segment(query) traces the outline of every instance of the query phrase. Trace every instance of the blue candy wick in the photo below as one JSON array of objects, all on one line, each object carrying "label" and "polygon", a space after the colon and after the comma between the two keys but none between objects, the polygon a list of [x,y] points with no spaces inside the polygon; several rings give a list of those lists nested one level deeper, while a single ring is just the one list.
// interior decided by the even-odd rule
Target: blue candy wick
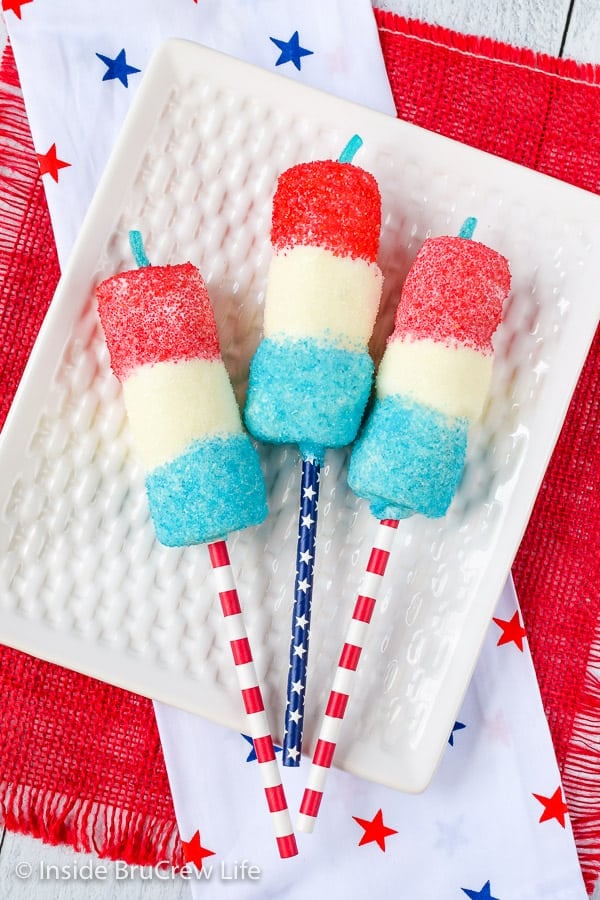
[{"label": "blue candy wick", "polygon": [[467,217],[463,223],[459,232],[458,236],[465,239],[471,239],[473,235],[478,222],[477,218],[473,217]]},{"label": "blue candy wick", "polygon": [[144,248],[143,239],[140,231],[136,230],[129,230],[129,237],[130,247],[136,263],[138,267],[147,267],[151,265]]},{"label": "blue candy wick", "polygon": [[363,139],[356,133],[348,142],[337,160],[342,163],[351,163],[356,153],[363,145]]}]

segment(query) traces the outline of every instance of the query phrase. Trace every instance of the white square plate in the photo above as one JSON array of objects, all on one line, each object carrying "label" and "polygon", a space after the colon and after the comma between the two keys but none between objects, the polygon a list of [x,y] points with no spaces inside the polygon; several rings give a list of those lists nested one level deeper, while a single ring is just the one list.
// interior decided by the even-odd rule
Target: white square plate
[{"label": "white square plate", "polygon": [[[418,791],[427,785],[443,750],[517,547],[597,323],[600,276],[600,199],[573,187],[187,42],[170,40],[156,53],[101,182],[27,368],[0,442],[0,639],[7,644],[244,731],[245,722],[205,548],[166,549],[155,541],[147,510],[142,472],[133,455],[119,385],[110,371],[92,294],[99,280],[132,266],[127,231],[140,228],[152,263],[194,261],[204,274],[215,308],[225,362],[242,403],[249,360],[259,340],[269,245],[270,206],[277,175],[296,161],[336,157],[355,131],[365,140],[355,162],[373,172],[380,183],[384,210],[380,264],[386,278],[383,305],[372,347],[380,357],[405,274],[427,235],[456,234],[467,215],[480,220],[475,237],[504,254],[510,262],[514,284],[496,344],[493,384],[483,421],[473,429],[464,479],[447,518],[434,522],[419,516],[400,523],[381,601],[376,608],[335,763],[343,769],[403,790]],[[230,551],[276,739],[282,734],[293,584],[300,464],[296,448],[261,448],[271,514],[262,526],[231,536]],[[346,486],[347,451],[328,452],[322,483],[304,750],[311,749],[377,522]]]}]

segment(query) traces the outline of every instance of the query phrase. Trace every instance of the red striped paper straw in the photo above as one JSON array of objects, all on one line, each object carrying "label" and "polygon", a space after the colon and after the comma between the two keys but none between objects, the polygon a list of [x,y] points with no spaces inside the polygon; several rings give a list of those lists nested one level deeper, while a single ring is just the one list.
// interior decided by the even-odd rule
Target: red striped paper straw
[{"label": "red striped paper straw", "polygon": [[360,657],[386,568],[398,524],[398,520],[380,520],[376,535],[350,622],[337,667],[333,683],[315,747],[306,787],[303,794],[297,826],[298,831],[309,833],[313,831],[323,795],[325,784],[333,759]]},{"label": "red striped paper straw", "polygon": [[224,539],[207,544],[211,563],[215,576],[226,627],[248,723],[249,734],[253,741],[255,752],[280,856],[286,858],[297,855],[298,851],[288,806],[281,778],[262,695],[257,676],[229,557],[227,545]]}]

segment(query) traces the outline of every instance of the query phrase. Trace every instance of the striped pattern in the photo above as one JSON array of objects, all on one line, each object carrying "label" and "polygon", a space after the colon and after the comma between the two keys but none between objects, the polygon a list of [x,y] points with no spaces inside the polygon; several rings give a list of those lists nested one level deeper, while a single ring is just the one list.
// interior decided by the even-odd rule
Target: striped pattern
[{"label": "striped pattern", "polygon": [[[469,427],[483,412],[491,378],[493,353],[492,337],[502,318],[503,304],[511,287],[508,261],[493,249],[464,237],[446,236],[425,240],[405,280],[395,316],[394,327],[381,362],[376,383],[376,399],[352,452],[348,472],[348,484],[357,495],[370,501],[371,511],[377,518],[404,518],[417,513],[434,519],[446,515],[461,480],[465,461]],[[476,222],[468,218],[460,235],[472,235]]]},{"label": "striped pattern", "polygon": [[361,592],[357,598],[340,657],[313,755],[306,788],[303,795],[297,827],[301,832],[312,832],[320,806],[327,776],[332,764],[350,694],[369,625],[387,566],[398,522],[394,520],[382,520],[379,524],[361,586]]},{"label": "striped pattern", "polygon": [[269,271],[264,308],[264,335],[251,362],[244,420],[252,436],[266,443],[297,443],[302,451],[346,446],[355,440],[370,394],[375,369],[367,348],[380,303],[383,277],[377,263],[381,218],[381,196],[374,176],[349,162],[326,160],[298,164],[280,174],[273,199],[271,240],[274,252]]},{"label": "striped pattern", "polygon": [[191,264],[158,267],[148,266],[140,234],[134,231],[129,234],[134,255],[143,268],[125,272],[103,281],[97,288],[98,309],[114,371],[122,385],[129,425],[138,457],[145,470],[148,503],[157,539],[166,546],[184,546],[213,541],[227,534],[262,522],[267,514],[265,486],[258,453],[244,431],[232,386],[221,357],[214,314],[201,273]]},{"label": "striped pattern", "polygon": [[221,603],[227,635],[229,639],[244,707],[247,715],[249,733],[252,739],[269,811],[273,825],[280,857],[285,858],[297,855],[297,847],[285,794],[281,779],[267,717],[242,614],[226,543],[221,540],[207,545]]}]

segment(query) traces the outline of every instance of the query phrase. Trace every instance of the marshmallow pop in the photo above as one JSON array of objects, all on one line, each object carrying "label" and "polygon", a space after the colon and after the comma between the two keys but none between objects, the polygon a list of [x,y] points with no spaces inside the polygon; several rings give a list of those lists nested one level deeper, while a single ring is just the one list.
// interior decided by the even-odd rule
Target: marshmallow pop
[{"label": "marshmallow pop", "polygon": [[348,480],[355,493],[369,500],[372,512],[380,522],[344,643],[314,753],[297,825],[299,831],[312,832],[333,758],[359,660],[400,519],[419,513],[431,518],[444,517],[462,477],[469,425],[481,415],[490,384],[493,358],[492,337],[501,320],[503,305],[511,287],[507,260],[492,249],[470,240],[477,220],[467,219],[458,237],[446,236],[426,240],[406,278],[392,331],[377,375],[375,403],[351,455]]},{"label": "marshmallow pop", "polygon": [[367,349],[380,303],[383,278],[376,261],[381,223],[381,200],[375,177],[350,161],[363,142],[356,134],[338,159],[296,164],[279,177],[273,201],[271,239],[274,251],[268,276],[264,315],[264,336],[251,362],[245,420],[251,434],[267,443],[298,443],[302,459],[301,495],[287,699],[283,746],[283,765],[297,766],[300,762],[312,596],[320,470],[327,447],[342,447],[354,441],[370,394],[374,367]]},{"label": "marshmallow pop", "polygon": [[108,347],[113,371],[121,382],[129,423],[139,458],[146,470],[146,492],[157,539],[168,547],[207,543],[211,564],[215,572],[224,619],[280,855],[286,857],[296,855],[297,848],[260,690],[224,537],[228,532],[260,523],[267,515],[265,487],[258,456],[242,425],[234,393],[222,359],[213,311],[202,276],[192,263],[169,266],[149,266],[138,231],[129,234],[139,269],[121,273],[102,282],[97,289],[98,311]]}]

